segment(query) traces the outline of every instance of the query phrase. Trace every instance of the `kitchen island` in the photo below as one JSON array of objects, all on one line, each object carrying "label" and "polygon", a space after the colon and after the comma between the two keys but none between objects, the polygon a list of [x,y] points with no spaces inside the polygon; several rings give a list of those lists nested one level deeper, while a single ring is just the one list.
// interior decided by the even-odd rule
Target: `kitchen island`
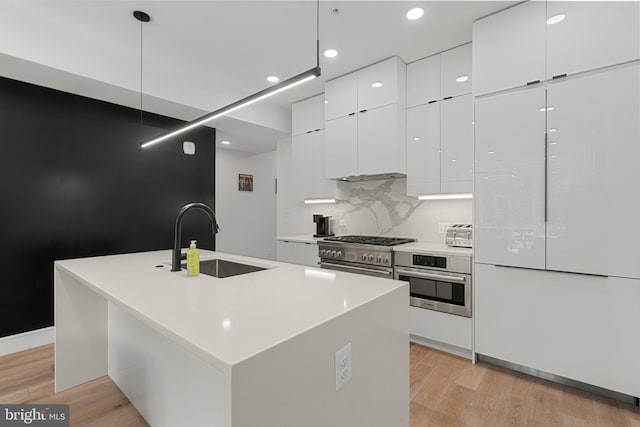
[{"label": "kitchen island", "polygon": [[265,268],[263,270],[222,279],[202,274],[196,278],[170,271],[171,254],[169,250],[60,261],[55,262],[55,316],[56,336],[55,387],[58,392],[108,374],[152,426],[184,425],[225,427],[290,426],[358,426],[409,426],[408,286],[401,282],[201,250],[201,261],[214,258]]}]

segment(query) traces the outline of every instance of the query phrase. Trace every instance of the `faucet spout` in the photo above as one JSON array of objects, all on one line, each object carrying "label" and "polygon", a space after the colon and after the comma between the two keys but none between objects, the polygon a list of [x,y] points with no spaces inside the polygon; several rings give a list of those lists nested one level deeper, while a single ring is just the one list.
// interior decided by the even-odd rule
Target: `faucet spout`
[{"label": "faucet spout", "polygon": [[214,235],[220,231],[214,212],[210,207],[202,203],[190,203],[183,206],[176,217],[174,229],[174,243],[172,255],[172,267],[171,271],[180,271],[181,254],[181,250],[180,246],[181,242],[181,233],[182,219],[187,212],[191,210],[200,210],[206,213],[211,222]]}]

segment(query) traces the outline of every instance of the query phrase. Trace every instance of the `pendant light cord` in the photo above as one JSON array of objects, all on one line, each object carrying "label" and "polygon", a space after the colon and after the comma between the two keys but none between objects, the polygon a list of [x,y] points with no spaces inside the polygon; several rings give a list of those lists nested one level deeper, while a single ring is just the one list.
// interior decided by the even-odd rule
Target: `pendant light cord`
[{"label": "pendant light cord", "polygon": [[319,60],[319,25],[320,17],[319,19],[320,7],[320,0],[317,0],[316,15],[316,51],[317,67],[319,68],[320,65]]},{"label": "pendant light cord", "polygon": [[140,22],[140,118],[139,116],[140,124],[140,140],[143,141],[143,81],[143,26],[144,24],[142,20]]}]

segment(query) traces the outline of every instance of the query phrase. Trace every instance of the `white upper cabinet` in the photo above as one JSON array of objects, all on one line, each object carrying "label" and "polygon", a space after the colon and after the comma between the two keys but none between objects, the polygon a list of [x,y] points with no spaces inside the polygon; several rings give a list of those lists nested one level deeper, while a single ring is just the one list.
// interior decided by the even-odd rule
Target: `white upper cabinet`
[{"label": "white upper cabinet", "polygon": [[472,95],[468,94],[441,102],[441,143],[442,151],[441,156],[442,162],[441,171],[441,193],[471,193],[473,189],[474,136],[473,121],[474,116]]},{"label": "white upper cabinet", "polygon": [[324,93],[313,97],[292,104],[292,135],[299,135],[305,133],[309,133],[320,130],[324,128]]},{"label": "white upper cabinet", "polygon": [[430,102],[441,100],[440,69],[440,64],[441,58],[440,54],[425,58],[407,65],[407,107],[412,107]]},{"label": "white upper cabinet", "polygon": [[475,106],[475,129],[474,246],[474,258],[476,262],[521,267],[545,269],[545,87],[538,86],[484,98],[477,99]]},{"label": "white upper cabinet", "polygon": [[547,269],[625,277],[640,278],[640,204],[638,186],[640,182],[640,73],[640,65],[636,63],[563,80],[548,86],[548,104],[554,108],[548,111],[548,190]]},{"label": "white upper cabinet", "polygon": [[339,179],[343,177],[354,176],[358,174],[358,115],[348,115],[343,117],[325,122],[325,174],[326,178],[335,179]]},{"label": "white upper cabinet", "polygon": [[292,104],[292,135],[298,135],[312,131],[314,128],[314,97]]},{"label": "white upper cabinet", "polygon": [[440,79],[441,89],[440,91],[442,98],[446,99],[450,97],[471,93],[472,89],[471,85],[472,79],[471,69],[472,55],[472,45],[470,43],[465,45],[446,51],[441,54],[441,75]]},{"label": "white upper cabinet", "polygon": [[302,200],[313,197],[314,187],[314,177],[313,173],[314,155],[314,133],[304,133],[304,134],[293,136],[292,141],[292,160],[294,199],[298,200]]},{"label": "white upper cabinet", "polygon": [[407,195],[412,196],[431,194],[439,194],[441,189],[440,185],[441,167],[440,156],[441,152],[440,121],[440,111],[441,103],[430,103],[407,109]]},{"label": "white upper cabinet", "polygon": [[530,1],[479,20],[473,24],[473,92],[475,96],[512,88],[523,86],[530,82],[541,81],[545,80],[545,25],[546,7],[544,1]]},{"label": "white upper cabinet", "polygon": [[350,114],[355,114],[358,110],[358,86],[356,73],[352,73],[328,82],[325,85],[325,98],[327,102],[324,106],[325,110],[325,120],[331,120],[337,118],[346,116]]},{"label": "white upper cabinet", "polygon": [[326,177],[330,179],[339,179],[347,177],[365,175],[406,174],[406,168],[406,112],[404,107],[406,99],[406,66],[399,58],[394,57],[326,83],[325,88],[325,95],[327,102],[325,106],[325,123]]},{"label": "white upper cabinet", "polygon": [[634,60],[640,58],[640,2],[636,1],[548,1],[547,6],[547,78],[590,70]]},{"label": "white upper cabinet", "polygon": [[399,173],[404,174],[406,170],[406,146],[405,142],[406,116],[404,107],[395,103],[386,106],[369,110],[360,114],[358,118],[358,175],[374,175],[384,173]]},{"label": "white upper cabinet", "polygon": [[394,103],[398,103],[404,106],[406,103],[406,66],[397,56],[386,60],[357,71],[357,99],[358,111],[369,110]]},{"label": "white upper cabinet", "polygon": [[313,114],[313,131],[319,131],[324,128],[325,103],[325,97],[323,93],[312,98],[314,107]]}]

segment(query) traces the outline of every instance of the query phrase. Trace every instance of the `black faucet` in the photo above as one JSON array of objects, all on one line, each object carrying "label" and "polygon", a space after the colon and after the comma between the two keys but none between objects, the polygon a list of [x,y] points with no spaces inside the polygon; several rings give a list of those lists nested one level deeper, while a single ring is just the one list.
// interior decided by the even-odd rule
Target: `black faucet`
[{"label": "black faucet", "polygon": [[210,207],[202,203],[190,203],[183,206],[176,217],[174,232],[174,244],[172,258],[172,267],[171,271],[181,271],[181,229],[182,219],[185,213],[193,209],[198,209],[204,211],[211,221],[214,235],[220,231],[213,211]]}]

